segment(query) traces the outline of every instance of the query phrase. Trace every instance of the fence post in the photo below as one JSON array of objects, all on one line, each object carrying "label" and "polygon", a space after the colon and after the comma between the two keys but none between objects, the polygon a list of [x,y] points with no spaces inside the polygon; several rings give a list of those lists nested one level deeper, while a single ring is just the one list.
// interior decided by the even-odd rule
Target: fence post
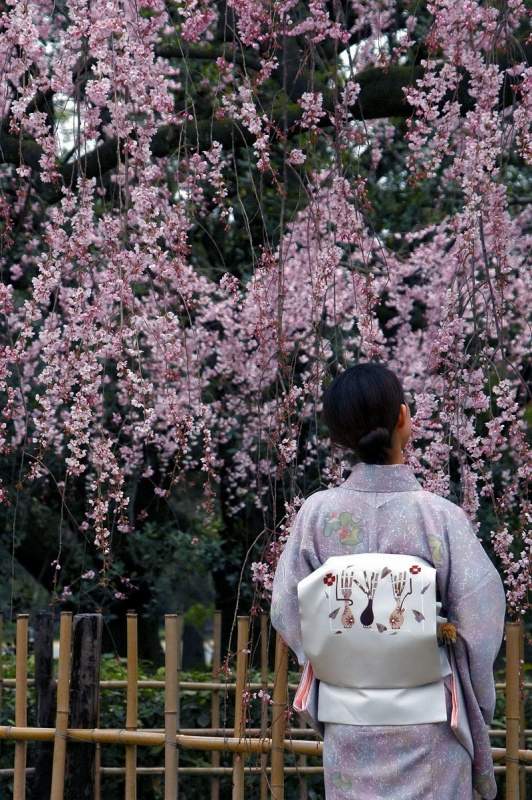
[{"label": "fence post", "polygon": [[[97,727],[99,713],[99,687],[102,631],[102,615],[91,613],[74,616],[72,651],[72,673],[70,689],[70,727],[76,729],[92,729]],[[95,785],[95,745],[86,743],[78,743],[68,750],[66,763],[66,800],[93,800]]]},{"label": "fence post", "polygon": [[[184,620],[182,614],[177,614],[177,668],[176,691],[176,725],[177,733],[179,733],[180,727],[180,719],[181,681],[183,650]],[[177,787],[177,795],[179,795],[179,756],[180,758],[179,748],[177,748],[176,753]]]},{"label": "fence post", "polygon": [[[27,727],[27,678],[28,644],[28,614],[21,614],[17,616],[16,629],[16,678],[15,701],[15,727]],[[27,745],[26,741],[16,741],[15,746],[14,779],[13,794],[14,800],[24,800],[26,796],[26,767]]]},{"label": "fence post", "polygon": [[[222,620],[221,611],[215,611],[213,625],[213,644],[212,667],[212,680],[218,682],[220,679],[221,653],[221,632]],[[212,728],[216,729],[220,728],[221,721],[220,714],[220,694],[219,690],[213,690],[211,697],[211,724]],[[214,776],[211,780],[211,800],[219,800],[220,794],[220,780],[218,776]],[[219,769],[221,761],[219,752],[213,751],[211,758],[211,766]]]},{"label": "fence post", "polygon": [[66,751],[66,731],[68,727],[69,705],[69,685],[71,658],[72,626],[72,612],[62,612],[60,616],[60,637],[59,660],[57,688],[57,703],[52,770],[52,782],[50,800],[63,800],[64,794]]},{"label": "fence post", "polygon": [[[263,692],[268,692],[268,675],[269,671],[268,656],[268,614],[262,613],[260,617],[260,678]],[[263,753],[260,757],[261,770],[260,779],[260,800],[267,800],[268,792],[268,777],[267,773],[268,759],[268,753]],[[268,706],[263,697],[261,701],[261,737],[265,738],[267,733],[268,723]]]},{"label": "fence post", "polygon": [[[127,612],[127,694],[126,717],[126,730],[133,730],[137,729],[138,713],[138,639],[137,616],[135,612]],[[125,760],[125,800],[136,800],[137,794],[136,761],[137,757],[136,745],[126,745]]]},{"label": "fence post", "polygon": [[519,800],[520,771],[519,766],[520,714],[520,659],[522,628],[522,621],[506,623],[506,800]]},{"label": "fence post", "polygon": [[[519,743],[520,749],[526,749],[526,737],[525,733],[526,725],[525,702],[525,695],[523,675],[523,666],[525,658],[525,645],[524,626],[521,620],[520,641],[520,696],[519,700],[520,716],[520,732]],[[520,781],[519,794],[520,800],[526,800],[526,789],[527,777],[525,764],[520,764]]]},{"label": "fence post", "polygon": [[286,726],[287,693],[288,675],[288,652],[287,647],[280,635],[276,634],[275,671],[273,694],[272,717],[271,779],[271,800],[284,800],[284,750],[283,746]]},{"label": "fence post", "polygon": [[178,793],[178,754],[176,742],[178,707],[179,700],[178,695],[178,672],[179,652],[181,644],[180,619],[177,614],[166,614],[165,619],[165,742],[164,758],[165,762],[164,783],[164,800],[176,800]]},{"label": "fence post", "polygon": [[[241,739],[245,736],[246,712],[244,705],[244,694],[247,677],[249,634],[249,618],[244,616],[238,616],[237,641],[236,684],[235,695],[234,736]],[[236,752],[233,759],[233,777],[232,800],[244,800],[244,754]]]},{"label": "fence post", "polygon": [[[53,671],[53,650],[54,616],[50,611],[38,612],[36,617],[34,651],[35,661],[35,679],[37,710],[37,726],[43,728],[53,727],[55,718],[55,689]],[[38,742],[35,746],[35,771],[32,783],[31,800],[49,800],[51,785],[51,769],[53,746],[50,742]]]},{"label": "fence post", "polygon": [[1,716],[2,707],[3,691],[3,654],[3,616],[0,612],[0,718]]}]

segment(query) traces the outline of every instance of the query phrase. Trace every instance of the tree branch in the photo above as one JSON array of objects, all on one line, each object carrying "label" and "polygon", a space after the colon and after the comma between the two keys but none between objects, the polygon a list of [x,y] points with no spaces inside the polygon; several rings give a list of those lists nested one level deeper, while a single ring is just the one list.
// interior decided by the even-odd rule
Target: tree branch
[{"label": "tree branch", "polygon": [[[407,117],[413,112],[406,99],[404,90],[413,85],[423,74],[423,70],[419,65],[400,66],[396,65],[386,68],[368,68],[354,76],[361,88],[356,104],[349,109],[352,119],[367,120],[394,117]],[[241,129],[230,119],[212,120],[210,116],[199,120],[189,121],[182,126],[163,126],[158,130],[151,143],[151,150],[154,157],[165,157],[177,150],[184,140],[205,149],[215,139],[226,147],[233,146],[236,132],[236,145],[252,144],[255,138],[253,134]],[[77,162],[64,164],[60,170],[65,183],[74,187],[81,164],[86,177],[97,177],[116,167],[118,160],[119,144],[113,139],[102,143],[84,158],[81,163]],[[39,160],[42,148],[31,138],[11,136],[3,125],[0,129],[0,163],[20,164],[20,158],[36,172],[40,171]],[[286,121],[289,136],[299,133],[296,124],[301,115],[301,109],[296,103],[287,98],[274,104],[272,119],[273,125]],[[518,76],[504,81],[500,94],[501,108],[509,105],[516,100],[514,88],[521,80]],[[458,89],[458,99],[463,113],[474,107],[474,99],[469,95],[467,81],[465,76]],[[44,199],[51,203],[61,198],[61,192],[56,185],[43,184],[39,182],[38,191]],[[334,93],[324,92],[324,109],[334,115],[335,105]],[[510,56],[502,53],[499,63],[502,70],[510,65]],[[529,59],[532,54],[532,44],[523,47],[523,55]],[[331,125],[328,114],[322,121],[323,128]]]}]

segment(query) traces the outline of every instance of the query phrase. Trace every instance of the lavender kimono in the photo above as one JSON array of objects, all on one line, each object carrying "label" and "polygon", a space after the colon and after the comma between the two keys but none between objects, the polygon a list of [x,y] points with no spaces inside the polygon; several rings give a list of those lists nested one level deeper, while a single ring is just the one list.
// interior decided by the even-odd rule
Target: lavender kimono
[{"label": "lavender kimono", "polygon": [[332,556],[372,552],[408,554],[425,559],[436,568],[438,588],[446,615],[458,628],[458,640],[452,647],[453,676],[462,698],[451,730],[451,696],[447,693],[448,722],[412,725],[381,725],[367,726],[326,723],[324,727],[324,772],[327,800],[472,800],[475,791],[486,800],[495,799],[496,791],[488,730],[495,708],[493,663],[502,641],[506,599],[500,577],[459,506],[422,489],[408,465],[358,465],[339,487],[313,493],[300,508],[278,566],[274,580],[271,613],[272,623],[303,664],[297,592],[297,583]]}]

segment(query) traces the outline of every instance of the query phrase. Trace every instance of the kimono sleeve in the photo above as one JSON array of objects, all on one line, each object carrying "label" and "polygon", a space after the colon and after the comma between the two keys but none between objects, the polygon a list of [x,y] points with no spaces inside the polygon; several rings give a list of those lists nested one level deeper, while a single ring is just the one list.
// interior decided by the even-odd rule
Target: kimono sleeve
[{"label": "kimono sleeve", "polygon": [[273,583],[270,615],[273,627],[279,632],[286,643],[297,656],[299,664],[303,664],[305,660],[302,644],[297,587],[298,582],[312,572],[319,564],[315,563],[315,558],[306,545],[308,538],[307,521],[308,500],[300,507],[293,524],[287,542],[278,562]]},{"label": "kimono sleeve", "polygon": [[501,646],[504,630],[506,602],[504,588],[499,574],[481,544],[464,512],[457,508],[449,535],[450,547],[450,567],[447,598],[448,619],[456,625],[460,644],[465,648],[472,688],[486,724],[491,724],[495,708],[495,685],[493,673],[493,664]]}]

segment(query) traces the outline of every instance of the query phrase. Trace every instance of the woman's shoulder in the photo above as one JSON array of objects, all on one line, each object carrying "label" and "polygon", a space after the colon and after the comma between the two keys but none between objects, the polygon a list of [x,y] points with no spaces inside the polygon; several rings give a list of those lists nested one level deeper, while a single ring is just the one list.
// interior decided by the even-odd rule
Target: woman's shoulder
[{"label": "woman's shoulder", "polygon": [[459,505],[451,500],[437,493],[421,488],[421,490],[412,494],[413,496],[418,502],[430,505],[436,509],[442,512],[450,515],[465,516],[465,513]]},{"label": "woman's shoulder", "polygon": [[322,507],[328,504],[330,500],[332,500],[336,492],[336,487],[332,487],[328,488],[315,490],[306,496],[300,508],[300,512],[304,509],[307,514]]},{"label": "woman's shoulder", "polygon": [[426,506],[446,520],[453,523],[467,526],[470,525],[470,520],[465,511],[456,503],[436,493],[424,489],[415,493],[413,499],[420,504]]},{"label": "woman's shoulder", "polygon": [[299,509],[298,516],[302,516],[306,519],[319,517],[323,514],[327,514],[332,511],[338,510],[340,506],[347,509],[356,503],[354,498],[348,496],[348,493],[342,492],[339,487],[334,486],[327,488],[319,488],[307,495]]}]

